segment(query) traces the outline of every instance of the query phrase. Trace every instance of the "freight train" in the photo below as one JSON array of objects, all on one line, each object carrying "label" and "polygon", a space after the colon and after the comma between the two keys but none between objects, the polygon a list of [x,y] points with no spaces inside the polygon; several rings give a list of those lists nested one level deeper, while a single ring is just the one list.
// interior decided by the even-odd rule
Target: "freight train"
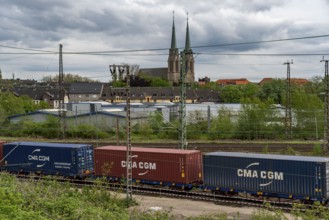
[{"label": "freight train", "polygon": [[[296,156],[226,152],[215,152],[204,154],[197,150],[187,150],[132,147],[132,173],[133,181],[137,184],[148,184],[189,189],[194,187],[227,195],[245,194],[305,201],[320,201],[326,204],[329,200],[329,158],[319,157]],[[0,142],[0,161],[1,169],[13,173],[38,173],[46,175],[57,175],[72,178],[93,178],[106,177],[110,181],[119,181],[126,176],[126,146],[106,146],[94,148],[87,144],[74,144],[27,142],[18,142],[6,143]]]}]

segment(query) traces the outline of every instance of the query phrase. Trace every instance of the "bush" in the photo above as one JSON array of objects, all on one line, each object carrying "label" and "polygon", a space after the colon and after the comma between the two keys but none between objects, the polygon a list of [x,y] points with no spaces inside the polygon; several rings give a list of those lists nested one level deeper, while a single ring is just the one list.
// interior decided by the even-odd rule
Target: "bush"
[{"label": "bush", "polygon": [[93,126],[85,124],[83,124],[75,127],[73,127],[68,130],[67,129],[67,134],[72,137],[87,138],[96,138],[97,134],[96,133],[96,128]]},{"label": "bush", "polygon": [[313,147],[312,151],[312,155],[315,156],[323,156],[324,154],[324,150],[321,145],[322,144],[315,144]]},{"label": "bush", "polygon": [[292,148],[293,147],[288,146],[287,149],[282,152],[282,154],[289,155],[297,155],[297,151]]},{"label": "bush", "polygon": [[0,219],[69,219],[83,219],[129,219],[129,214],[124,199],[120,199],[116,196],[113,196],[111,192],[104,188],[88,186],[81,189],[74,189],[71,185],[50,180],[39,182],[35,182],[31,177],[31,181],[17,181],[16,178],[2,172],[0,175],[0,195],[2,199],[0,201]]}]

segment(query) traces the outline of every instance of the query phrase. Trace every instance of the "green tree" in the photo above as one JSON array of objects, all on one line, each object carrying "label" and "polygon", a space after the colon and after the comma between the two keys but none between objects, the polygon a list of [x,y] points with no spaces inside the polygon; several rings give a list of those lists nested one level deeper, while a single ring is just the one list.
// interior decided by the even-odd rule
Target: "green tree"
[{"label": "green tree", "polygon": [[[84,77],[77,74],[72,74],[68,73],[63,75],[64,79],[63,78],[64,82],[74,83],[72,82],[99,82],[98,80],[94,80],[87,77]],[[44,76],[42,79],[43,82],[58,82],[59,78],[59,76],[57,75],[53,77],[51,76]]]},{"label": "green tree", "polygon": [[45,109],[50,108],[50,107],[48,103],[44,101],[40,101],[37,105],[36,103],[36,110],[43,109]]},{"label": "green tree", "polygon": [[285,97],[285,92],[286,84],[285,80],[278,79],[274,79],[270,81],[263,84],[260,89],[257,95],[257,96],[260,100],[265,101],[270,99],[274,101],[274,103],[281,104],[282,104],[283,100],[284,95]]},{"label": "green tree", "polygon": [[163,117],[161,113],[159,112],[153,112],[155,113],[151,113],[148,118],[148,122],[153,131],[153,134],[159,134],[162,130],[164,126]]},{"label": "green tree", "polygon": [[323,99],[323,93],[325,92],[325,88],[324,77],[320,76],[315,76],[310,79],[309,83],[308,83],[304,85],[305,92],[309,94],[314,94],[319,96],[319,97]]},{"label": "green tree", "polygon": [[242,91],[241,91],[239,86],[233,85],[228,85],[230,86],[226,86],[221,89],[221,93],[220,94],[221,98],[224,103],[239,103],[241,98],[243,97],[243,95]]},{"label": "green tree", "polygon": [[310,94],[306,93],[303,87],[294,87],[292,94],[292,104],[294,125],[293,134],[295,137],[300,138],[309,139],[307,138],[315,139],[319,138],[320,134],[323,134],[324,121],[323,120],[324,116],[323,111],[324,107],[323,103],[320,99],[316,94]]},{"label": "green tree", "polygon": [[270,99],[268,102],[263,102],[258,99],[247,99],[243,101],[241,112],[240,110],[237,124],[236,137],[243,139],[254,139],[273,138],[273,135],[271,127],[274,120],[274,115],[279,115],[275,111],[277,110],[271,107],[273,103]]},{"label": "green tree", "polygon": [[215,140],[218,139],[228,139],[233,137],[235,127],[233,121],[234,114],[233,111],[227,108],[223,107],[221,107],[218,111],[218,116],[214,118],[211,122],[210,133],[210,138]]},{"label": "green tree", "polygon": [[33,102],[32,99],[25,95],[24,95],[20,97],[20,99],[22,102],[25,113],[27,113],[32,112],[36,110],[36,106]]},{"label": "green tree", "polygon": [[17,114],[21,114],[25,113],[24,104],[23,100],[13,95],[12,93],[8,92],[0,92],[0,105],[5,112],[7,116],[15,115]]},{"label": "green tree", "polygon": [[260,90],[260,89],[259,85],[255,84],[251,84],[251,83],[249,84],[240,86],[240,90],[242,93],[242,97],[245,98],[255,98]]},{"label": "green tree", "polygon": [[207,84],[203,85],[198,85],[197,83],[193,84],[192,83],[192,88],[205,88],[213,90],[220,90],[221,88],[222,87],[215,82],[208,82]]},{"label": "green tree", "polygon": [[187,126],[187,135],[188,139],[200,139],[204,133],[205,134],[207,131],[207,119],[206,121],[207,116],[202,112],[198,110],[194,110],[196,111],[189,112],[188,117],[189,124]]},{"label": "green tree", "polygon": [[150,86],[153,87],[168,87],[172,86],[170,84],[167,80],[164,80],[158,77],[154,77],[156,78],[152,78],[151,81]]},{"label": "green tree", "polygon": [[7,116],[5,110],[3,109],[1,105],[0,106],[0,124],[4,123],[6,120]]},{"label": "green tree", "polygon": [[117,82],[112,82],[112,87],[120,88],[121,87],[126,87],[126,82],[120,81],[115,81]]}]

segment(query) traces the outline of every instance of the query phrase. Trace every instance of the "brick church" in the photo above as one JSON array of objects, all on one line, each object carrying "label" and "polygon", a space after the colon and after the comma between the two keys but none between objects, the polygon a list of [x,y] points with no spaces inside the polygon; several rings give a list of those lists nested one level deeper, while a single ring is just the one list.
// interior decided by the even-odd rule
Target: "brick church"
[{"label": "brick church", "polygon": [[[172,31],[171,42],[171,46],[169,50],[168,63],[168,67],[160,68],[156,68],[140,69],[140,72],[149,76],[158,77],[169,81],[173,85],[179,85],[180,77],[181,66],[180,55],[179,49],[177,47],[174,18],[173,17]],[[188,19],[187,21],[185,47],[182,53],[185,53],[186,61],[186,75],[185,82],[189,83],[193,83],[195,80],[195,74],[194,69],[195,60],[194,62],[193,52],[191,48]]]}]

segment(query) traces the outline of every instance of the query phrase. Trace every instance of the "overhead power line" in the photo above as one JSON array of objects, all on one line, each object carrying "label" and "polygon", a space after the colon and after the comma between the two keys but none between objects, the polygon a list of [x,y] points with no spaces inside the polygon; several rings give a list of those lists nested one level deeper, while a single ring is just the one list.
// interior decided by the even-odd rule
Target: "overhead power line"
[{"label": "overhead power line", "polygon": [[265,43],[271,43],[278,42],[289,41],[300,40],[309,39],[320,38],[329,37],[329,35],[319,35],[315,36],[308,36],[304,37],[288,38],[283,39],[269,40],[260,41],[246,42],[237,43],[225,44],[216,44],[204,46],[195,46],[192,48],[198,48],[215,47],[233,46],[242,45],[256,44]]},{"label": "overhead power line", "polygon": [[[225,44],[221,44],[203,45],[190,47],[194,49],[199,48],[221,47],[231,46],[248,45],[253,44],[270,43],[300,40],[311,39],[329,37],[329,33],[325,35],[310,36],[291,38],[280,39],[268,40],[260,41],[244,42]],[[92,51],[70,52],[63,52],[63,54],[74,54],[79,55],[77,54],[99,55],[113,54],[120,53],[145,52],[158,51],[169,50],[169,48],[153,48],[149,49],[142,49],[124,50],[102,51]],[[33,51],[38,52],[42,52],[39,54],[58,54],[58,51],[39,50],[39,49],[26,48],[16,47],[12,46],[0,45],[0,47],[19,50]],[[10,53],[2,52],[1,54],[38,54],[36,53]],[[181,49],[185,49],[183,48],[178,48]]]},{"label": "overhead power line", "polygon": [[58,55],[58,52],[53,51],[39,50],[40,49],[26,48],[16,47],[12,46],[0,45],[0,47],[19,50],[33,51],[45,53],[57,53]]},{"label": "overhead power line", "polygon": [[282,53],[274,54],[276,53],[266,54],[257,54],[253,53],[249,54],[243,53],[199,53],[197,54],[206,55],[211,55],[228,56],[320,56],[329,55],[328,53],[318,53],[314,54],[310,53],[292,54],[288,53],[286,54]]},{"label": "overhead power line", "polygon": [[[287,54],[283,53],[279,53],[277,54],[273,53],[269,54],[262,54],[252,53],[248,54],[244,53],[208,53],[202,52],[200,53],[196,53],[194,54],[202,55],[223,56],[274,56],[323,56],[329,56],[329,53],[302,53],[300,54],[296,53],[292,54],[288,53]],[[97,55],[102,56],[135,56],[133,57],[140,56],[166,56],[170,55],[168,53],[164,54],[128,54],[130,55],[125,54],[103,53],[104,54],[98,53],[73,53],[63,52],[63,54],[70,55],[86,55],[93,56]],[[50,53],[22,53],[18,52],[16,53],[4,52],[0,52],[0,55],[51,55],[58,54],[58,52]]]}]

